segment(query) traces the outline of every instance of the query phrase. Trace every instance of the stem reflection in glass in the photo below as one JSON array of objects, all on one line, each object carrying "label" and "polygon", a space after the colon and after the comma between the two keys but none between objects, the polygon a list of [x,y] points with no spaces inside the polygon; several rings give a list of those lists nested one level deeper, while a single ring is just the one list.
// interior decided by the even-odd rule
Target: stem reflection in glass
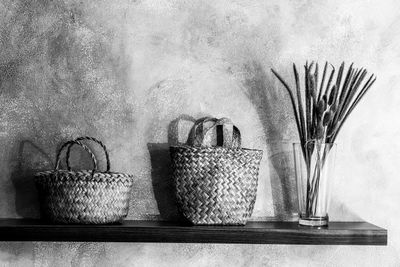
[{"label": "stem reflection in glass", "polygon": [[[326,143],[325,144],[318,140],[312,141],[303,146],[299,143],[294,143],[294,152],[295,170],[298,193],[299,209],[299,224],[310,226],[323,226],[328,224],[328,215],[330,184],[333,174],[335,162],[336,148],[336,144]],[[308,153],[303,153],[305,149]]]}]

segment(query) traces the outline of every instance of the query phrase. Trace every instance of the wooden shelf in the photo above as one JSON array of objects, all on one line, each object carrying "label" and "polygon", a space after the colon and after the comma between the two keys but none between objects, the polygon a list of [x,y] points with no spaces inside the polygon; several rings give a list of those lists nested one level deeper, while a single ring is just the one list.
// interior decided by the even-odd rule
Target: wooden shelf
[{"label": "wooden shelf", "polygon": [[381,228],[366,222],[330,222],[329,227],[320,229],[301,227],[295,222],[248,222],[246,226],[192,226],[160,221],[125,221],[121,224],[105,225],[58,225],[48,224],[40,220],[26,219],[0,219],[0,241],[71,241],[94,242],[156,242],[179,243],[231,243],[254,244],[298,244],[331,245],[387,245],[387,231]]}]

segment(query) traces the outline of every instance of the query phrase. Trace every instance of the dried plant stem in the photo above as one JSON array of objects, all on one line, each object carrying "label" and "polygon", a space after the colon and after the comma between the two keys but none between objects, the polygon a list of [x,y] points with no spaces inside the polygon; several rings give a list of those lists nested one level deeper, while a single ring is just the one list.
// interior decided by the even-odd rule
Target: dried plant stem
[{"label": "dried plant stem", "polygon": [[318,95],[318,101],[322,100],[321,99],[321,97],[323,93],[323,88],[325,80],[327,67],[328,65],[328,63],[326,62],[324,67],[322,79],[320,86],[319,92]]},{"label": "dried plant stem", "polygon": [[304,115],[303,102],[301,94],[300,84],[299,77],[296,66],[297,65],[293,64],[293,70],[295,78],[296,88],[297,97],[298,105],[298,110],[300,121],[300,129],[302,138],[307,139],[305,126],[304,123]]},{"label": "dried plant stem", "polygon": [[299,117],[297,109],[295,100],[292,92],[290,88],[286,83],[280,76],[277,72],[272,69],[271,70],[274,74],[280,81],[284,86],[289,94],[292,106],[294,111],[295,119],[298,131],[300,135],[300,138],[303,138],[301,133],[302,133],[300,124]]}]

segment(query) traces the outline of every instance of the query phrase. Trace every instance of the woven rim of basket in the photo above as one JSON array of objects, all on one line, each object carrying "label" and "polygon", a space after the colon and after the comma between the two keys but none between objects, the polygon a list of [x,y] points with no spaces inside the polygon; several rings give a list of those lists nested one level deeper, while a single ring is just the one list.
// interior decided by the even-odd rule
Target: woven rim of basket
[{"label": "woven rim of basket", "polygon": [[[34,176],[35,179],[49,179],[58,180],[62,179],[79,180],[97,181],[100,179],[108,179],[113,180],[117,179],[133,181],[133,175],[124,173],[112,172],[95,172],[92,177],[92,170],[69,171],[67,170],[59,170],[57,171],[45,171],[36,173]],[[61,173],[64,175],[57,175],[57,173]],[[66,173],[69,176],[65,176]]]},{"label": "woven rim of basket", "polygon": [[263,153],[263,150],[257,149],[243,148],[239,148],[221,147],[200,147],[194,146],[182,145],[180,146],[170,146],[170,148],[175,149],[184,149],[200,151],[201,150],[216,150],[235,151],[251,151],[256,152]]}]

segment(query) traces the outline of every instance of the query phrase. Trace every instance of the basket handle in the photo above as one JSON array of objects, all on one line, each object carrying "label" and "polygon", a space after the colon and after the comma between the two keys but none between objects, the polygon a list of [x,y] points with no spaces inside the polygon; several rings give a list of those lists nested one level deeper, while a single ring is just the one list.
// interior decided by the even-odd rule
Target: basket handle
[{"label": "basket handle", "polygon": [[[210,134],[214,134],[216,130],[217,146],[227,147],[234,148],[241,148],[241,135],[239,129],[233,124],[231,120],[227,118],[223,118],[219,119],[209,117],[205,117],[196,121],[192,129],[191,133],[191,137],[189,138],[188,145],[195,146],[203,146],[208,147],[212,145],[208,142]],[[230,125],[232,130],[229,129],[228,125]]]},{"label": "basket handle", "polygon": [[[217,120],[216,118],[208,117],[204,117],[195,121],[195,122],[189,134],[188,143],[188,145],[193,146],[201,146],[203,139],[204,131],[207,130],[214,125]],[[209,123],[212,123],[211,126],[207,127]]]},{"label": "basket handle", "polygon": [[[106,158],[106,163],[107,165],[105,173],[110,171],[110,162],[109,155],[108,151],[106,147],[102,142],[97,139],[93,137],[85,136],[82,137],[77,138],[73,141],[81,142],[79,141],[88,140],[93,141],[101,146],[105,154]],[[71,170],[70,164],[69,160],[70,150],[73,144],[72,144],[68,147],[67,154],[67,166],[68,170]],[[97,168],[96,169],[97,171]]]},{"label": "basket handle", "polygon": [[61,160],[61,154],[64,149],[64,148],[68,147],[67,156],[66,155],[67,161],[67,165],[68,170],[71,170],[70,166],[68,165],[69,157],[69,152],[71,147],[76,144],[80,146],[86,150],[89,154],[90,155],[93,162],[93,166],[92,175],[94,174],[97,169],[97,161],[95,156],[89,148],[84,144],[79,141],[73,140],[72,140],[63,144],[59,150],[57,154],[55,167],[54,170],[58,172]]}]

